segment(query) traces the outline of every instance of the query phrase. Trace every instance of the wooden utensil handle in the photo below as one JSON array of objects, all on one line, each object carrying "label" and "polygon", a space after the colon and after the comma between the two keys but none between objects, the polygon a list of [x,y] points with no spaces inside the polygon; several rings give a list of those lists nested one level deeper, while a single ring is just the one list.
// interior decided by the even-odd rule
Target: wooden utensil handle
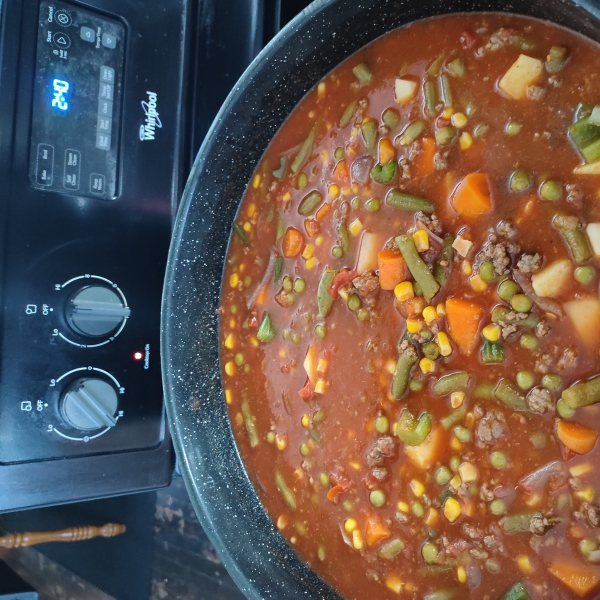
[{"label": "wooden utensil handle", "polygon": [[15,533],[9,534],[0,538],[0,547],[9,548],[16,548],[36,545],[49,542],[71,542],[87,540],[97,537],[113,537],[121,534],[126,531],[126,526],[121,524],[109,523],[100,527],[94,526],[74,527],[57,531],[43,532],[33,532]]}]

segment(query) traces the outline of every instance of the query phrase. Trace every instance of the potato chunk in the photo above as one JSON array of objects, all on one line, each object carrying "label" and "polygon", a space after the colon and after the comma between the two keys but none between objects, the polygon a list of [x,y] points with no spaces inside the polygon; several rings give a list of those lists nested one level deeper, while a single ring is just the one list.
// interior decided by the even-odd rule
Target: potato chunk
[{"label": "potato chunk", "polygon": [[600,160],[587,164],[579,165],[574,170],[575,175],[600,175]]},{"label": "potato chunk", "polygon": [[356,270],[360,275],[369,270],[376,270],[378,267],[378,260],[377,255],[381,247],[382,242],[377,234],[370,232],[365,232],[362,237],[358,257]]},{"label": "potato chunk", "polygon": [[596,298],[589,297],[577,299],[564,303],[564,308],[566,313],[572,322],[577,334],[585,345],[591,348],[596,348],[600,342],[600,301]]},{"label": "potato chunk", "polygon": [[567,259],[562,259],[554,262],[547,266],[541,271],[533,275],[532,280],[532,285],[535,292],[538,296],[545,297],[555,297],[559,295],[571,278],[573,269],[571,261]]},{"label": "potato chunk", "polygon": [[542,61],[522,54],[515,61],[500,80],[498,85],[503,92],[515,99],[521,99],[526,97],[527,87],[535,83],[542,77],[543,71]]},{"label": "potato chunk", "polygon": [[596,257],[600,257],[600,223],[589,223],[586,228],[586,233],[591,246],[593,252]]},{"label": "potato chunk", "polygon": [[417,83],[413,80],[401,78],[397,78],[395,81],[395,98],[397,103],[403,106],[409,102],[415,97],[417,90]]}]

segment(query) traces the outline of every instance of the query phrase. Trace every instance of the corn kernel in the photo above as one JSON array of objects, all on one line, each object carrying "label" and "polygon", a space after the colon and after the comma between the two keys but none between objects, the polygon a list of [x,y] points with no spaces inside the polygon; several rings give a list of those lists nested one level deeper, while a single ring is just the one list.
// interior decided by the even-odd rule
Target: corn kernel
[{"label": "corn kernel", "polygon": [[317,87],[318,95],[319,97],[323,97],[325,94],[326,90],[326,86],[325,82],[320,82]]},{"label": "corn kernel", "polygon": [[462,262],[461,266],[461,270],[463,274],[467,277],[470,277],[472,274],[472,264],[468,261],[466,260]]},{"label": "corn kernel", "polygon": [[463,257],[463,258],[467,256],[473,246],[473,242],[469,240],[461,235],[458,235],[452,245],[452,247],[456,250],[459,255]]},{"label": "corn kernel", "polygon": [[447,107],[442,114],[442,117],[445,119],[451,119],[451,118],[454,113],[454,109],[451,107]]},{"label": "corn kernel", "polygon": [[237,425],[242,425],[244,422],[243,415],[239,412],[238,412],[235,417]]},{"label": "corn kernel", "polygon": [[457,577],[459,582],[462,583],[466,583],[467,581],[467,574],[465,569],[463,566],[459,566],[458,568],[457,566]]},{"label": "corn kernel", "polygon": [[242,273],[244,272],[245,268],[245,263],[241,263],[239,266],[239,272]]},{"label": "corn kernel", "polygon": [[229,279],[229,281],[230,287],[235,288],[238,286],[239,281],[239,277],[237,273],[232,273]]},{"label": "corn kernel", "polygon": [[427,325],[431,325],[432,323],[438,319],[438,315],[434,307],[432,306],[427,306],[422,312],[424,318],[427,324]]},{"label": "corn kernel", "polygon": [[465,114],[460,112],[457,112],[452,115],[451,119],[451,123],[454,127],[461,128],[465,126],[468,120]]},{"label": "corn kernel", "polygon": [[323,379],[319,379],[316,383],[314,389],[315,393],[319,394],[321,395],[325,393],[327,388],[326,381]]},{"label": "corn kernel", "polygon": [[405,513],[409,512],[410,509],[409,504],[403,501],[399,501],[397,505],[398,510],[401,512],[405,512]]},{"label": "corn kernel", "polygon": [[400,594],[402,590],[403,583],[398,576],[394,575],[389,575],[386,580],[386,587],[396,594]]},{"label": "corn kernel", "polygon": [[339,192],[339,187],[335,184],[333,184],[329,186],[328,191],[330,198],[335,198],[338,196]]},{"label": "corn kernel", "polygon": [[[440,349],[440,354],[443,356],[449,356],[452,352],[452,347],[448,337],[445,332],[439,332],[437,335],[437,343]],[[438,313],[439,315],[439,310]]]},{"label": "corn kernel", "polygon": [[434,508],[430,508],[428,512],[428,514],[425,523],[428,527],[432,527],[433,526],[437,523],[439,516],[439,515],[438,511]]},{"label": "corn kernel", "polygon": [[[297,480],[303,480],[305,475],[303,469],[301,468],[297,468],[293,473],[293,477]],[[298,531],[301,533],[300,529]],[[298,528],[298,525],[295,526]],[[305,535],[305,533],[302,534]]]},{"label": "corn kernel", "polygon": [[459,439],[455,436],[453,436],[450,443],[451,447],[451,449],[457,452],[459,452],[462,448],[462,444]]},{"label": "corn kernel", "polygon": [[455,474],[449,483],[450,487],[454,489],[454,490],[458,490],[462,482],[462,481],[459,474]]},{"label": "corn kernel", "polygon": [[253,179],[253,180],[252,184],[254,189],[258,188],[258,187],[260,184],[261,178],[260,174],[256,174]]},{"label": "corn kernel", "polygon": [[285,358],[286,355],[286,351],[284,349],[280,349],[278,353],[279,357],[281,358]]},{"label": "corn kernel", "polygon": [[442,302],[441,302],[437,304],[436,308],[436,312],[441,316],[445,316],[446,314],[445,304]]},{"label": "corn kernel", "polygon": [[324,239],[322,235],[319,235],[315,240],[315,245],[317,246],[321,246],[323,243]]},{"label": "corn kernel", "polygon": [[282,201],[287,202],[291,200],[291,194],[289,191],[282,195]]},{"label": "corn kernel", "polygon": [[359,235],[363,228],[363,226],[360,220],[360,219],[357,218],[350,224],[349,229],[350,233],[355,236]]},{"label": "corn kernel", "polygon": [[497,341],[500,337],[501,329],[500,325],[496,324],[489,324],[483,328],[482,333],[483,337],[487,340],[493,342]]},{"label": "corn kernel", "polygon": [[583,463],[581,464],[572,466],[569,470],[572,477],[580,477],[588,473],[592,470],[592,465],[589,463]]},{"label": "corn kernel", "polygon": [[255,213],[256,211],[256,206],[254,203],[250,203],[247,209],[247,214],[250,219]]},{"label": "corn kernel", "polygon": [[225,347],[230,350],[234,348],[235,344],[234,336],[231,333],[226,336],[224,343]]},{"label": "corn kernel", "polygon": [[247,222],[246,221],[243,225],[243,230],[247,233],[251,231],[251,224]]},{"label": "corn kernel", "polygon": [[444,516],[451,522],[456,521],[461,514],[461,507],[458,501],[455,498],[451,497],[445,501],[443,508]]},{"label": "corn kernel", "polygon": [[465,396],[464,392],[460,391],[455,391],[450,394],[450,401],[452,408],[458,408],[463,404]]},{"label": "corn kernel", "polygon": [[471,135],[467,132],[465,131],[460,135],[459,140],[459,145],[461,149],[461,150],[465,150],[469,149],[472,145],[473,143],[473,139]]},{"label": "corn kernel", "polygon": [[317,261],[315,257],[313,256],[306,261],[305,265],[307,269],[307,270],[311,270],[317,265]]},{"label": "corn kernel", "polygon": [[310,243],[305,246],[305,247],[302,253],[302,257],[306,260],[307,260],[313,257],[314,253],[314,246]]},{"label": "corn kernel", "polygon": [[351,190],[348,186],[344,186],[342,189],[342,195],[345,197],[347,197],[351,195]]},{"label": "corn kernel", "polygon": [[233,400],[233,395],[231,390],[230,389],[226,389],[225,392],[225,396],[226,402],[228,405],[232,404]]},{"label": "corn kernel", "polygon": [[394,289],[394,294],[397,300],[401,302],[408,300],[414,297],[414,290],[412,282],[408,281],[404,281],[396,285]]},{"label": "corn kernel", "polygon": [[310,119],[312,119],[316,116],[315,115],[314,111],[311,110],[308,115]]},{"label": "corn kernel", "polygon": [[280,515],[277,521],[277,528],[280,530],[284,530],[288,523],[287,519],[284,515]]},{"label": "corn kernel", "polygon": [[352,192],[355,194],[357,194],[359,190],[359,188],[357,184],[354,184],[352,187]]},{"label": "corn kernel", "polygon": [[306,428],[308,428],[310,424],[310,417],[308,414],[304,414],[302,417],[301,422],[302,426]]},{"label": "corn kernel", "polygon": [[488,288],[488,284],[481,278],[479,274],[475,274],[470,278],[469,282],[472,288],[476,292],[483,292]]},{"label": "corn kernel", "polygon": [[[362,467],[361,463],[360,463],[356,461],[349,461],[349,466],[355,470],[359,471]],[[354,434],[351,435],[353,436],[348,439],[351,439],[354,437]]]},{"label": "corn kernel", "polygon": [[420,229],[413,234],[413,238],[416,248],[418,252],[426,252],[429,248],[429,237],[427,231]]},{"label": "corn kernel", "polygon": [[588,487],[581,490],[576,491],[575,494],[577,497],[585,501],[590,502],[594,499],[594,490],[592,487]]},{"label": "corn kernel", "polygon": [[529,506],[534,507],[540,505],[543,499],[542,495],[536,493],[526,498],[525,503]]},{"label": "corn kernel", "polygon": [[385,368],[390,374],[394,374],[396,367],[396,363],[393,359],[389,359],[385,364]]},{"label": "corn kernel", "polygon": [[435,364],[432,359],[426,358],[422,358],[419,363],[420,368],[423,374],[427,374],[433,372],[435,369]]},{"label": "corn kernel", "polygon": [[225,371],[228,376],[232,376],[235,374],[236,368],[234,361],[230,361],[226,363],[225,367]]},{"label": "corn kernel", "polygon": [[236,322],[235,318],[232,317],[229,322],[229,326],[231,329],[235,328],[236,324]]},{"label": "corn kernel", "polygon": [[357,550],[361,550],[363,547],[363,540],[361,532],[359,529],[354,529],[352,532],[352,539],[353,547]]},{"label": "corn kernel", "polygon": [[478,472],[476,468],[473,464],[469,462],[465,462],[460,465],[458,470],[463,483],[471,483],[478,480]]},{"label": "corn kernel", "polygon": [[283,450],[286,448],[287,444],[287,438],[285,435],[281,434],[276,434],[275,440],[276,446],[279,450]]},{"label": "corn kernel", "polygon": [[347,533],[352,533],[358,526],[358,525],[357,521],[353,518],[348,518],[344,523],[344,528]]},{"label": "corn kernel", "polygon": [[535,569],[531,563],[530,558],[526,555],[519,555],[517,559],[517,563],[519,567],[524,573],[529,575],[534,573]]},{"label": "corn kernel", "polygon": [[251,336],[253,337],[250,337],[250,343],[253,347],[257,348],[260,344],[258,340],[255,336]]},{"label": "corn kernel", "polygon": [[417,333],[423,328],[423,323],[421,320],[413,318],[409,318],[406,320],[407,330],[408,332],[412,334]]},{"label": "corn kernel", "polygon": [[470,429],[474,427],[475,423],[475,416],[473,412],[468,412],[465,418],[465,426]]},{"label": "corn kernel", "polygon": [[425,488],[422,483],[418,480],[414,479],[410,481],[410,487],[413,493],[416,497],[421,497],[425,492]]}]

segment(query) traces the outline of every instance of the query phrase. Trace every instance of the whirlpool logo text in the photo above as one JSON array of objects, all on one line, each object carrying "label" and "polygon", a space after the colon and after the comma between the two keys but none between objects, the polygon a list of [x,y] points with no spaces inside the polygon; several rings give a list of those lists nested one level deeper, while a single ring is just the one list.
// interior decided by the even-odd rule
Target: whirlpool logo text
[{"label": "whirlpool logo text", "polygon": [[147,91],[148,99],[140,102],[146,116],[145,121],[140,127],[139,136],[141,141],[155,140],[156,128],[162,128],[162,124],[157,111],[157,94],[153,92]]}]

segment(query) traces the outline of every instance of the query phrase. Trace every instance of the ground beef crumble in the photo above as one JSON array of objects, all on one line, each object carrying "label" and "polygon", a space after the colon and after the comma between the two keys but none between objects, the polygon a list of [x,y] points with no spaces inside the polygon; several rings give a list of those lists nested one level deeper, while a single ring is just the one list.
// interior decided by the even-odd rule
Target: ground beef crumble
[{"label": "ground beef crumble", "polygon": [[394,440],[391,436],[383,436],[376,440],[367,453],[366,461],[369,467],[373,468],[382,466],[386,459],[396,457],[396,446]]},{"label": "ground beef crumble", "polygon": [[415,223],[420,224],[431,232],[440,237],[442,233],[442,225],[437,215],[434,214],[428,215],[422,212],[418,212],[415,216]]},{"label": "ground beef crumble", "polygon": [[536,535],[541,536],[545,534],[545,533],[551,526],[547,518],[541,515],[534,515],[531,519],[529,527],[530,532]]},{"label": "ground beef crumble", "polygon": [[572,369],[577,365],[578,354],[578,350],[574,347],[569,347],[564,350],[558,362],[558,366],[559,370]]},{"label": "ground beef crumble", "polygon": [[372,271],[367,271],[352,281],[353,288],[354,287],[361,298],[365,299],[374,295],[379,289],[379,279]]},{"label": "ground beef crumble", "polygon": [[540,255],[537,253],[535,254],[523,254],[519,260],[517,264],[517,268],[520,272],[525,273],[535,273],[541,269],[542,260]]},{"label": "ground beef crumble", "polygon": [[490,410],[481,420],[478,425],[476,431],[477,444],[480,448],[487,444],[492,444],[499,439],[505,437],[508,433],[508,427],[504,416],[499,410]]},{"label": "ground beef crumble", "polygon": [[526,400],[529,408],[533,413],[543,414],[554,409],[554,399],[549,390],[539,387],[535,387],[528,393]]},{"label": "ground beef crumble", "polygon": [[581,512],[589,524],[594,527],[600,527],[600,508],[590,503],[584,502],[581,507]]},{"label": "ground beef crumble", "polygon": [[520,246],[514,242],[505,240],[499,241],[499,237],[495,234],[491,233],[483,247],[482,251],[477,256],[478,262],[491,261],[494,267],[495,272],[499,275],[508,274],[512,261],[512,257],[520,251]]},{"label": "ground beef crumble", "polygon": [[550,327],[547,323],[546,321],[542,320],[536,325],[535,330],[535,335],[538,337],[542,337],[546,336],[549,332],[550,331]]}]

